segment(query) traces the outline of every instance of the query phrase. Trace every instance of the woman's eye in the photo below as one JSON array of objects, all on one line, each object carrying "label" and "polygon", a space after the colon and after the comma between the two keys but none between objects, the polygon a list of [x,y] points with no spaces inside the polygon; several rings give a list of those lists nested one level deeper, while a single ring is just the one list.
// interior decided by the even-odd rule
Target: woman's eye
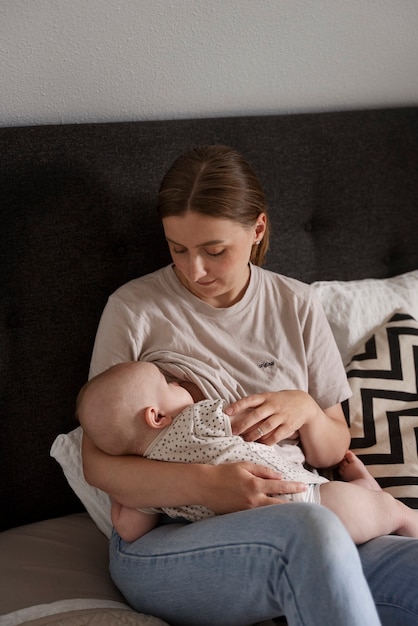
[{"label": "woman's eye", "polygon": [[186,252],[186,250],[182,249],[178,249],[172,248],[172,252],[175,254],[182,254]]},{"label": "woman's eye", "polygon": [[212,257],[218,257],[222,255],[225,251],[225,249],[220,250],[222,251],[216,252],[211,252],[207,251],[207,254]]}]

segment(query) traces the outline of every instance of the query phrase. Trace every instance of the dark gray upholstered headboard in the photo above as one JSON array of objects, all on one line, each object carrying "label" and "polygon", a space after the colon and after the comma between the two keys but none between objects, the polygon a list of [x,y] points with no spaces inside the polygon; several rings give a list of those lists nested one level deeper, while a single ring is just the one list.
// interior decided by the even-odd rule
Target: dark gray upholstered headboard
[{"label": "dark gray upholstered headboard", "polygon": [[167,264],[169,258],[154,209],[160,179],[175,157],[190,147],[204,143],[226,143],[242,151],[258,172],[267,193],[274,229],[267,267],[309,282],[318,279],[353,279],[388,276],[418,268],[418,107],[390,110],[172,121],[0,128],[0,195],[1,201],[0,262],[1,326],[0,335],[1,529],[82,509],[68,486],[57,463],[49,457],[49,447],[57,434],[72,429],[74,399],[86,376],[96,328],[108,295],[123,282]]}]

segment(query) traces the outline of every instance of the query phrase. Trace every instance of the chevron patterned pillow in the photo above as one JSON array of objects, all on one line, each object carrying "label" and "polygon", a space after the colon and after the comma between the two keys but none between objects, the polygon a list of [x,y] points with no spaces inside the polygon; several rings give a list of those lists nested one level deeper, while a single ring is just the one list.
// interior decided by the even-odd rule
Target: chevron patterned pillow
[{"label": "chevron patterned pillow", "polygon": [[353,396],[342,404],[352,437],[351,448],[367,466],[382,488],[411,507],[418,508],[418,322],[408,314],[401,311],[392,316],[389,321],[381,325],[366,342],[362,350],[354,356],[346,369]]}]

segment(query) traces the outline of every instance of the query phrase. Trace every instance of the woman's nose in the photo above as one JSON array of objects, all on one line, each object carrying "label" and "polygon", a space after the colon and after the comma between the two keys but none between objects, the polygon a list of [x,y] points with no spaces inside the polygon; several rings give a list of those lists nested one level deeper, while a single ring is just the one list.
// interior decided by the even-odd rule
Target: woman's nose
[{"label": "woman's nose", "polygon": [[204,265],[203,259],[199,256],[197,256],[189,259],[189,279],[195,282],[206,275],[206,271]]}]

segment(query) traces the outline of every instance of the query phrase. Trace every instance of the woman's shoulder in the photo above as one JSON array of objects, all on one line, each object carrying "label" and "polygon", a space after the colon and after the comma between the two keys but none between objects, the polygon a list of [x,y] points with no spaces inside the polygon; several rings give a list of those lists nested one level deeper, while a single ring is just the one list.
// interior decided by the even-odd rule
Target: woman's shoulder
[{"label": "woman's shoulder", "polygon": [[171,265],[159,269],[151,273],[133,279],[123,284],[114,291],[111,295],[111,297],[125,301],[131,295],[137,297],[139,293],[143,293],[146,291],[150,291],[157,290],[161,288],[162,283],[167,282],[171,273]]},{"label": "woman's shoulder", "polygon": [[156,299],[160,302],[169,298],[168,294],[169,288],[167,275],[170,274],[171,267],[167,266],[146,275],[138,277],[123,284],[114,291],[108,298],[104,312],[113,316],[120,316],[144,314],[146,310],[158,310],[155,306]]},{"label": "woman's shoulder", "polygon": [[288,294],[289,296],[310,299],[312,295],[312,290],[310,285],[295,278],[291,277],[263,268],[257,266],[253,266],[253,270],[257,276],[257,280],[280,291],[282,295]]}]

